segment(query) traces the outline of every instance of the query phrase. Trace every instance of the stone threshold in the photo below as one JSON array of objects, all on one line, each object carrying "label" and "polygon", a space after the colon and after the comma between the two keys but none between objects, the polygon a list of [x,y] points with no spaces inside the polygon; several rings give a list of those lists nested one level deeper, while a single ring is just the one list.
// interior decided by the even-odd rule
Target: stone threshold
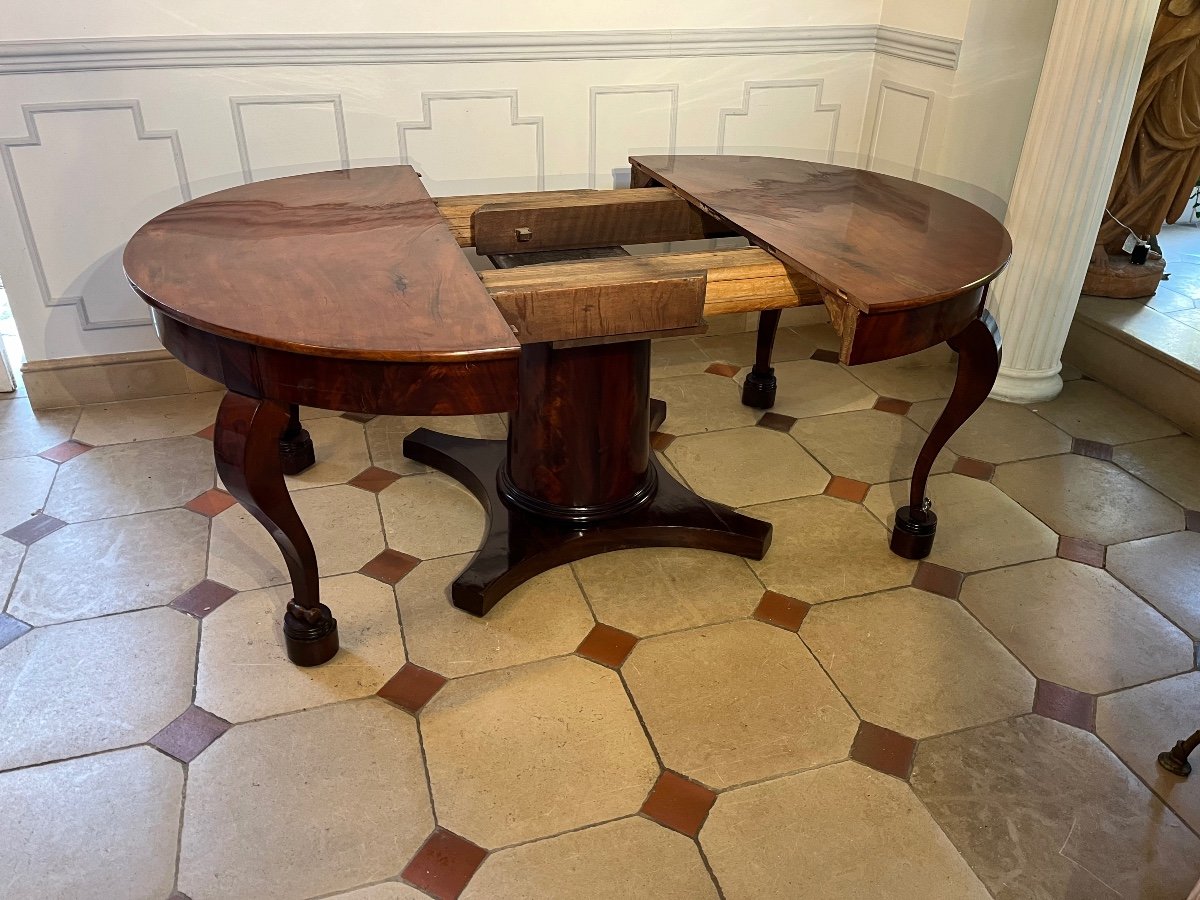
[{"label": "stone threshold", "polygon": [[1200,332],[1144,304],[1144,300],[1127,300],[1082,296],[1068,337],[1063,359],[1098,381],[1104,383],[1171,421],[1190,434],[1200,437]]}]

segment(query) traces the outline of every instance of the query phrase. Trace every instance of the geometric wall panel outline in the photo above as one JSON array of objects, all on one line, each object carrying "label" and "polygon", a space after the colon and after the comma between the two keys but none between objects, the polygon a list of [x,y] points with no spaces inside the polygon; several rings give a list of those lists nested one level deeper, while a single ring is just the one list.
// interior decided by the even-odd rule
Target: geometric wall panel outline
[{"label": "geometric wall panel outline", "polygon": [[904,94],[925,100],[925,110],[920,134],[913,162],[912,178],[918,178],[928,135],[935,92],[884,79],[880,82],[878,91],[871,139],[865,168],[873,170],[880,134],[880,129],[884,113],[886,95],[888,91]]},{"label": "geometric wall panel outline", "polygon": [[52,296],[12,154],[12,148],[42,146],[37,124],[37,115],[95,111],[128,110],[131,115],[137,141],[168,141],[171,147],[180,193],[184,201],[191,199],[191,191],[177,130],[148,131],[145,126],[139,100],[131,99],[30,104],[22,105],[22,112],[27,132],[24,137],[0,139],[0,157],[13,195],[14,205],[27,247],[40,297],[46,307],[72,306],[76,308],[83,331],[147,326],[151,324],[149,318],[109,320],[94,320],[89,313],[83,296]]},{"label": "geometric wall panel outline", "polygon": [[740,108],[724,108],[719,113],[717,147],[720,154],[725,153],[728,120],[732,117],[746,117],[751,115],[751,96],[753,92],[785,89],[806,88],[814,88],[812,114],[827,114],[831,117],[830,132],[825,162],[833,163],[838,134],[841,104],[821,104],[822,94],[825,83],[824,79],[801,79],[799,80],[744,81],[742,103]]},{"label": "geometric wall panel outline", "polygon": [[407,131],[433,131],[432,104],[436,101],[446,102],[468,100],[509,99],[510,121],[511,126],[534,126],[535,133],[536,191],[545,190],[544,131],[543,116],[520,117],[518,107],[518,92],[514,90],[477,91],[462,90],[460,91],[421,92],[422,121],[397,122],[397,133],[401,164],[412,164],[409,157]]},{"label": "geometric wall panel outline", "polygon": [[341,94],[308,94],[306,95],[281,95],[230,97],[236,143],[242,168],[243,182],[249,184],[254,180],[242,111],[244,106],[315,105],[331,104],[333,110],[339,155],[340,168],[344,170],[350,167],[346,133]]},{"label": "geometric wall panel outline", "polygon": [[660,84],[653,85],[595,86],[590,88],[589,147],[588,188],[595,188],[598,177],[598,96],[603,95],[645,93],[668,93],[670,98],[669,124],[667,154],[675,154],[679,103],[679,84]]}]

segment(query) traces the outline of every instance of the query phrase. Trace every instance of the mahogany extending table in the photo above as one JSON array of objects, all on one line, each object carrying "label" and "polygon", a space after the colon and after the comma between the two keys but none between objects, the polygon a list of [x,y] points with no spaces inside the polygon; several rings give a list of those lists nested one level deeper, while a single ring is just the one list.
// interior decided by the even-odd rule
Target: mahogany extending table
[{"label": "mahogany extending table", "polygon": [[[149,304],[162,344],[186,365],[226,386],[214,429],[215,465],[227,489],[270,533],[284,556],[294,591],[282,621],[287,652],[297,665],[322,664],[338,650],[337,622],[320,597],[316,553],[286,489],[284,476],[313,463],[313,447],[297,416],[298,405],[368,414],[415,415],[511,414],[507,441],[475,440],[420,429],[405,439],[405,454],[457,478],[482,502],[490,520],[484,544],[451,589],[455,606],[482,616],[516,585],[551,567],[608,550],[646,546],[687,546],[762,558],[770,545],[771,525],[694,494],[658,463],[649,444],[666,408],[650,398],[650,338],[703,332],[705,315],[759,311],[758,355],[741,395],[748,406],[770,408],[777,388],[770,355],[782,308],[824,303],[840,338],[839,362],[850,365],[898,357],[948,341],[960,356],[954,390],[915,461],[909,504],[898,509],[890,548],[905,557],[929,554],[938,522],[924,491],[932,463],[947,441],[988,396],[1000,365],[1001,337],[984,304],[986,289],[1010,259],[1011,241],[998,220],[962,199],[914,182],[850,168],[777,158],[678,155],[633,157],[631,190],[567,191],[431,198],[411,166],[389,166],[330,171],[247,184],[195,199],[162,213],[138,230],[126,247],[123,266],[134,290]],[[630,257],[621,246],[741,234],[750,247]],[[471,246],[497,263],[496,271],[475,272],[460,248]]]}]

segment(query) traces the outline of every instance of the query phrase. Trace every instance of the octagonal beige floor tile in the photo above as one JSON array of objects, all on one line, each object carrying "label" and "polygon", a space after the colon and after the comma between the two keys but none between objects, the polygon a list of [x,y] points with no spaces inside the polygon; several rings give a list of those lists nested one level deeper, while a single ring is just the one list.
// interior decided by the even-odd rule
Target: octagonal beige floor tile
[{"label": "octagonal beige floor tile", "polygon": [[1185,896],[1200,876],[1200,842],[1092,735],[1058,722],[1031,715],[925,741],[919,746],[912,776],[913,790],[997,900],[1024,900],[1028,898],[1102,898],[1135,897],[1147,900],[1175,900]]},{"label": "octagonal beige floor tile", "polygon": [[1102,384],[1088,380],[1065,382],[1062,393],[1055,399],[1032,407],[1038,414],[1074,437],[1112,444],[1118,444],[1177,434],[1180,430],[1169,422]]},{"label": "octagonal beige floor tile", "polygon": [[706,498],[735,507],[822,493],[829,479],[829,473],[788,435],[767,428],[747,427],[718,432],[683,436],[671,443],[665,453],[694,490]]},{"label": "octagonal beige floor tile", "polygon": [[7,599],[16,577],[25,553],[25,547],[17,542],[0,536],[0,598]]},{"label": "octagonal beige floor tile", "polygon": [[192,435],[213,423],[224,392],[214,391],[204,393],[179,395],[119,402],[84,407],[73,435],[73,439],[96,446]]},{"label": "octagonal beige floor tile", "polygon": [[319,895],[394,876],[414,854],[433,826],[416,724],[412,717],[380,700],[370,699],[337,704],[233,727],[191,764],[180,852],[179,889],[194,900],[213,898],[287,898]]},{"label": "octagonal beige floor tile", "polygon": [[1063,535],[1111,544],[1178,530],[1184,527],[1183,511],[1178,505],[1110,463],[1076,455],[1064,455],[1006,464],[999,467],[993,479],[994,484],[1057,532]]},{"label": "octagonal beige floor tile", "polygon": [[460,679],[448,683],[421,712],[421,728],[440,825],[482,846],[495,847],[544,837],[637,812],[659,774],[659,768],[617,674],[608,669],[572,656]]},{"label": "octagonal beige floor tile", "polygon": [[289,586],[272,587],[235,595],[203,619],[195,703],[230,722],[239,722],[374,694],[406,662],[392,587],[362,575],[350,574],[321,579],[322,602],[330,606],[338,623],[340,650],[332,660],[318,667],[296,667],[287,658],[280,627],[287,602],[293,597]]},{"label": "octagonal beige floor tile", "polygon": [[573,564],[598,620],[625,631],[642,636],[745,617],[753,611],[762,595],[762,586],[741,558],[727,554],[683,548],[645,548],[606,553],[584,559]]},{"label": "octagonal beige floor tile", "polygon": [[1126,445],[1114,449],[1113,461],[1183,506],[1192,509],[1200,509],[1200,487],[1197,483],[1196,473],[1200,470],[1200,441],[1185,435],[1171,437]]},{"label": "octagonal beige floor tile", "polygon": [[391,881],[378,884],[372,886],[330,896],[327,900],[428,900],[428,895],[400,882]]},{"label": "octagonal beige floor tile", "polygon": [[95,448],[61,465],[45,509],[48,514],[67,521],[75,522],[130,514],[180,506],[215,484],[212,443],[205,440],[190,436]]},{"label": "octagonal beige floor tile", "polygon": [[717,789],[819,765],[846,757],[859,721],[804,645],[791,633],[759,622],[746,620],[646,639],[637,645],[621,669],[666,767]]},{"label": "octagonal beige floor tile", "polygon": [[[292,500],[314,544],[320,576],[324,577],[356,571],[385,548],[376,497],[370,493],[344,484],[298,491],[292,495]],[[246,590],[289,582],[282,554],[264,527],[238,504],[221,513],[212,520],[208,577],[237,590]]]},{"label": "octagonal beige floor tile", "polygon": [[894,359],[864,365],[854,366],[850,370],[854,375],[880,395],[913,402],[949,397],[956,377],[957,367],[956,355],[944,344],[923,351]]},{"label": "octagonal beige floor tile", "polygon": [[[878,395],[841,366],[814,360],[798,360],[775,365],[775,372],[778,382],[776,401],[770,412],[800,418],[872,408]],[[744,380],[744,373],[738,379],[739,383]]]},{"label": "octagonal beige floor tile", "polygon": [[1167,772],[1157,765],[1157,755],[1172,748],[1176,742],[1187,737],[1200,727],[1200,672],[1188,673],[1099,698],[1096,713],[1097,733],[1135,773],[1186,822],[1194,829],[1200,829],[1200,780],[1193,776],[1185,779]]},{"label": "octagonal beige floor tile", "polygon": [[[956,454],[998,464],[1017,460],[1070,452],[1072,437],[1022,405],[988,399],[950,439],[946,446]],[[917,403],[910,410],[907,416],[927,431],[931,429],[947,403],[939,399]]]},{"label": "octagonal beige floor tile", "polygon": [[400,479],[378,494],[389,547],[422,559],[430,559],[475,551],[482,544],[487,523],[483,509],[473,495],[457,482],[445,475],[437,472]]},{"label": "octagonal beige floor tile", "polygon": [[486,860],[461,896],[463,900],[546,900],[626,900],[652,897],[656,900],[714,900],[718,896],[693,840],[642,818],[633,817],[497,852]]},{"label": "octagonal beige floor tile", "polygon": [[650,388],[651,397],[666,402],[667,418],[659,430],[675,435],[683,435],[755,425],[761,412],[742,405],[740,401],[740,386],[729,377],[702,373],[698,374],[653,379]]},{"label": "octagonal beige floor tile", "polygon": [[863,719],[917,739],[989,722],[1032,710],[1035,679],[956,602],[912,588],[902,589],[815,607],[806,617],[799,634]]},{"label": "octagonal beige floor tile", "polygon": [[0,770],[111,749],[145,741],[180,714],[191,703],[197,623],[184,615],[164,607],[35,629],[4,649],[0,662]]},{"label": "octagonal beige floor tile", "polygon": [[1193,668],[1194,644],[1161,615],[1102,570],[1066,560],[1049,559],[973,575],[965,580],[960,596],[962,603],[1039,678],[1090,693],[1102,693]]},{"label": "octagonal beige floor tile", "polygon": [[55,478],[58,467],[52,462],[36,457],[23,457],[0,460],[0,482],[4,487],[0,494],[0,533],[21,524],[42,510]]},{"label": "octagonal beige floor tile", "polygon": [[[693,339],[696,346],[712,361],[724,362],[741,367],[753,366],[756,357],[757,329],[752,331],[701,336]],[[777,363],[800,359],[807,359],[818,346],[816,342],[790,328],[781,328],[777,331],[772,350],[772,362]]]},{"label": "octagonal beige floor tile", "polygon": [[1145,539],[1108,548],[1106,566],[1109,572],[1153,605],[1194,639],[1200,640],[1200,534],[1193,532],[1178,532]]},{"label": "octagonal beige floor tile", "polygon": [[[930,478],[927,489],[939,526],[929,562],[966,572],[970,572],[1054,556],[1057,551],[1058,535],[993,484],[955,474],[943,474]],[[895,511],[909,502],[910,481],[901,481],[872,487],[863,504],[890,529],[894,523]]]},{"label": "octagonal beige floor tile", "polygon": [[59,409],[34,411],[26,400],[20,399],[15,402],[0,402],[0,459],[34,455],[69,439],[80,412],[78,408]]},{"label": "octagonal beige floor tile", "polygon": [[209,523],[204,518],[187,510],[173,509],[65,526],[30,546],[8,612],[35,626],[167,604],[205,577]]},{"label": "octagonal beige floor tile", "polygon": [[817,770],[721,793],[700,835],[701,843],[728,900],[778,898],[782,900],[830,900],[886,897],[890,900],[986,900],[989,894],[905,783],[849,761]]},{"label": "octagonal beige floor tile", "polygon": [[313,419],[303,424],[313,441],[316,460],[315,465],[296,476],[284,476],[288,486],[292,490],[347,482],[371,465],[364,429],[361,423],[335,416]]},{"label": "octagonal beige floor tile", "polygon": [[892,554],[888,548],[888,533],[864,507],[825,496],[818,496],[744,508],[745,513],[771,522],[774,527],[772,545],[764,559],[748,563],[767,588],[810,603],[817,603],[909,584],[917,564]]},{"label": "octagonal beige floor tile", "polygon": [[475,416],[379,416],[367,423],[365,429],[373,464],[404,475],[425,473],[432,471],[429,467],[403,456],[403,441],[412,432],[422,427],[446,434],[472,438],[503,439],[506,435],[506,424],[500,416],[492,414]]},{"label": "octagonal beige floor tile", "polygon": [[545,572],[517,587],[483,618],[473,616],[452,606],[449,587],[471,558],[469,554],[423,562],[397,585],[396,594],[411,661],[448,677],[456,677],[572,653],[593,625],[593,618],[567,565]]},{"label": "octagonal beige floor tile", "polygon": [[[806,448],[833,474],[870,483],[878,483],[908,476],[928,435],[905,417],[871,409],[797,421],[790,434]],[[934,461],[933,472],[946,472],[954,465],[955,455],[943,450]]]},{"label": "octagonal beige floor tile", "polygon": [[7,900],[94,900],[99,897],[162,899],[172,891],[183,782],[183,766],[146,746],[0,774],[0,796],[4,797],[5,838],[0,843],[0,869],[4,874],[3,894]]},{"label": "octagonal beige floor tile", "polygon": [[695,343],[691,337],[653,339],[651,347],[651,372],[653,378],[673,377],[679,375],[701,374],[712,361]]}]

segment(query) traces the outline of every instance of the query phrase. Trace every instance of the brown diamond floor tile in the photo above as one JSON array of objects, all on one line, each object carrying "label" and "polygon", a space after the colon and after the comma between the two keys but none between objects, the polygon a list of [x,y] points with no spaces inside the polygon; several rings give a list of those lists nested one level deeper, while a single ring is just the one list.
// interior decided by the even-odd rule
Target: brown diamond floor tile
[{"label": "brown diamond floor tile", "polygon": [[957,599],[963,583],[964,577],[963,573],[953,569],[927,562],[923,560],[919,563],[912,583],[913,587],[951,599]]},{"label": "brown diamond floor tile", "polygon": [[826,495],[856,503],[861,503],[865,498],[870,488],[869,484],[859,481],[839,476],[833,476],[824,491]]},{"label": "brown diamond floor tile", "polygon": [[655,431],[651,433],[650,438],[651,447],[655,450],[661,452],[665,451],[675,440],[676,436],[668,433]]},{"label": "brown diamond floor tile", "polygon": [[193,704],[149,740],[150,745],[185,763],[190,763],[232,726],[229,722]]},{"label": "brown diamond floor tile", "polygon": [[713,363],[707,367],[704,371],[709,374],[713,374],[728,377],[733,377],[739,371],[739,367],[730,364],[722,363]]},{"label": "brown diamond floor tile", "polygon": [[642,807],[641,812],[660,824],[690,837],[697,836],[717,796],[715,792],[674,772],[666,770],[659,777]]},{"label": "brown diamond floor tile", "polygon": [[1185,526],[1186,530],[1196,532],[1200,531],[1200,510],[1185,510]]},{"label": "brown diamond floor tile", "polygon": [[235,590],[217,582],[205,579],[178,597],[169,604],[173,608],[198,618],[202,618],[236,594]]},{"label": "brown diamond floor tile", "polygon": [[0,648],[7,646],[30,630],[32,626],[5,613],[0,613]]},{"label": "brown diamond floor tile", "polygon": [[63,463],[93,449],[92,445],[73,440],[67,440],[37,454],[44,459],[59,463]]},{"label": "brown diamond floor tile", "polygon": [[990,481],[995,472],[995,464],[968,457],[960,457],[955,463],[952,469],[954,473],[984,481]]},{"label": "brown diamond floor tile", "polygon": [[374,493],[378,493],[389,486],[402,476],[387,469],[371,466],[350,479],[347,483],[357,488]]},{"label": "brown diamond floor tile", "polygon": [[196,432],[194,436],[204,439],[213,440],[215,429],[215,424],[212,424]]},{"label": "brown diamond floor tile", "polygon": [[794,417],[771,412],[767,412],[762,415],[756,426],[787,433],[798,420]]},{"label": "brown diamond floor tile", "polygon": [[1057,557],[1082,563],[1099,568],[1103,568],[1105,564],[1106,549],[1105,545],[1084,539],[1062,536],[1059,540],[1057,552]]},{"label": "brown diamond floor tile", "polygon": [[372,414],[367,414],[351,412],[341,413],[341,418],[351,421],[361,423],[366,423],[372,421],[376,416]]},{"label": "brown diamond floor tile", "polygon": [[619,668],[623,663],[638,641],[637,636],[605,624],[596,624],[576,649],[577,654],[612,668]]},{"label": "brown diamond floor tile", "polygon": [[791,631],[798,631],[806,615],[812,607],[807,603],[767,589],[752,615],[763,622]]},{"label": "brown diamond floor tile", "polygon": [[1101,442],[1079,438],[1075,438],[1072,443],[1071,452],[1077,455],[1108,461],[1113,460],[1113,445]]},{"label": "brown diamond floor tile", "polygon": [[913,404],[911,402],[895,398],[880,396],[873,407],[876,410],[900,415],[904,415],[908,413]]},{"label": "brown diamond floor tile", "polygon": [[1047,681],[1039,679],[1036,685],[1033,710],[1037,714],[1089,732],[1095,732],[1096,699],[1093,695]]},{"label": "brown diamond floor tile", "polygon": [[456,900],[465,888],[487,855],[487,851],[454,833],[437,827],[403,871],[402,878],[439,900]]},{"label": "brown diamond floor tile", "polygon": [[445,685],[448,679],[437,673],[411,663],[407,663],[378,691],[377,695],[415,714]]},{"label": "brown diamond floor tile", "polygon": [[821,348],[813,352],[810,358],[817,361],[828,363],[837,363],[839,359],[839,355],[837,351]]},{"label": "brown diamond floor tile", "polygon": [[909,776],[916,749],[916,741],[902,734],[863,720],[859,726],[850,751],[851,758],[877,771],[907,780]]},{"label": "brown diamond floor tile", "polygon": [[395,585],[420,564],[421,560],[415,557],[387,548],[363,566],[359,571],[363,574],[387,584]]},{"label": "brown diamond floor tile", "polygon": [[209,518],[213,518],[237,503],[233,497],[224,491],[215,489],[211,489],[201,494],[184,504],[185,508]]},{"label": "brown diamond floor tile", "polygon": [[49,535],[65,526],[66,522],[49,515],[39,513],[20,524],[4,532],[2,536],[28,546]]}]

